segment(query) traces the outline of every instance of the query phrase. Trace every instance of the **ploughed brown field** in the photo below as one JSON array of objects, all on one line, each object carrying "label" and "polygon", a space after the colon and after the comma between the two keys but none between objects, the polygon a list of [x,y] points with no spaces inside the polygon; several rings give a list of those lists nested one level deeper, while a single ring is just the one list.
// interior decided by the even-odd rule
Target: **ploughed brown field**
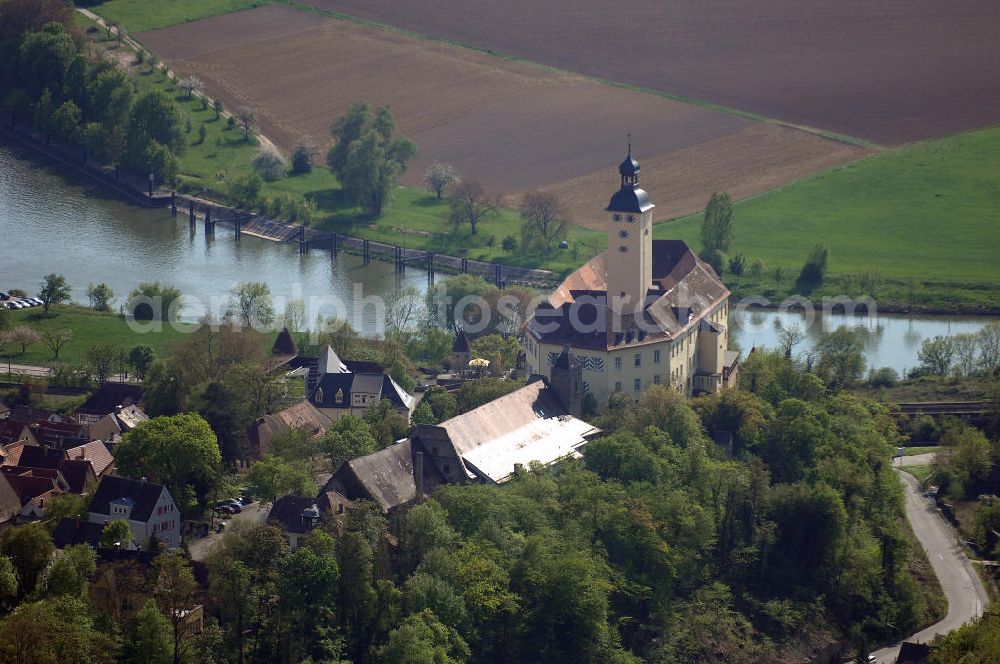
[{"label": "ploughed brown field", "polygon": [[392,106],[400,132],[414,140],[420,150],[403,181],[419,185],[425,168],[434,161],[448,161],[464,176],[481,180],[490,191],[512,195],[533,187],[557,189],[578,223],[585,225],[603,223],[601,211],[617,184],[615,167],[624,155],[626,133],[633,133],[634,152],[643,165],[643,183],[657,204],[657,219],[671,218],[701,209],[713,191],[726,190],[739,198],[756,194],[817,171],[863,156],[866,150],[800,130],[739,117],[653,95],[602,84],[580,76],[511,61],[370,26],[320,17],[283,6],[269,6],[142,34],[138,37],[182,75],[194,74],[203,80],[210,95],[220,97],[229,109],[245,105],[255,108],[262,132],[286,151],[303,142],[325,151],[332,141],[327,130],[334,119],[359,99]]},{"label": "ploughed brown field", "polygon": [[1000,3],[995,0],[631,0],[625,3],[602,0],[302,0],[316,6],[594,76],[704,100],[790,122],[829,130],[886,144],[895,144],[1000,122],[1000,35]]}]

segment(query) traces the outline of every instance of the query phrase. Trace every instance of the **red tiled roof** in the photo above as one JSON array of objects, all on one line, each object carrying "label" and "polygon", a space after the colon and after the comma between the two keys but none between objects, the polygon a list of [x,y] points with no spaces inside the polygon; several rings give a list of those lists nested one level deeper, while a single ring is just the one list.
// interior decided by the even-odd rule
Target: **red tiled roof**
[{"label": "red tiled roof", "polygon": [[99,476],[113,463],[114,459],[110,451],[103,441],[94,441],[66,450],[67,458],[71,460],[80,459],[86,459],[90,461],[94,469],[95,474]]}]

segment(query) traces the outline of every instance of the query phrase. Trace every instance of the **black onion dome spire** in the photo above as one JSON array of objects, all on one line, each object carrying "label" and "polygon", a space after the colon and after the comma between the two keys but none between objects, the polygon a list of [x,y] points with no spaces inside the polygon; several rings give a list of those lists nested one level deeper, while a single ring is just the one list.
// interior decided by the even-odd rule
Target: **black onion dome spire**
[{"label": "black onion dome spire", "polygon": [[619,173],[621,177],[621,188],[612,197],[606,210],[611,212],[642,213],[654,207],[645,191],[638,187],[638,183],[640,167],[638,163],[631,155],[631,142],[629,136],[628,147],[628,152],[626,157],[619,166]]}]

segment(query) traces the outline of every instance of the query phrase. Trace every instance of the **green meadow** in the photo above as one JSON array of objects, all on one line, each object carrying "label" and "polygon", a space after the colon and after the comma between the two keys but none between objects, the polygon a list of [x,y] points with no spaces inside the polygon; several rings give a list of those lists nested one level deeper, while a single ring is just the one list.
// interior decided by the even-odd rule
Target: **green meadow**
[{"label": "green meadow", "polygon": [[[928,283],[1000,286],[1000,127],[996,127],[940,138],[884,152],[858,162],[838,167],[735,205],[735,233],[731,253],[741,252],[752,262],[759,259],[767,269],[779,267],[797,274],[810,248],[820,242],[829,248],[829,272],[835,275],[879,272],[887,278],[912,278]],[[661,238],[681,238],[698,247],[700,215],[694,215],[657,225],[655,236]]]},{"label": "green meadow", "polygon": [[269,0],[160,0],[154,3],[147,0],[109,0],[91,8],[95,12],[107,20],[124,26],[128,32],[135,33],[146,31],[257,7],[267,4]]},{"label": "green meadow", "polygon": [[[15,345],[8,346],[4,358],[14,363],[41,365],[60,363],[71,365],[82,365],[86,363],[86,350],[100,344],[113,344],[127,351],[137,344],[150,345],[158,357],[166,356],[170,343],[184,336],[182,332],[170,325],[164,325],[161,331],[142,333],[131,329],[125,319],[116,313],[96,311],[82,306],[58,305],[50,307],[49,317],[45,318],[41,307],[8,311],[10,327],[27,326],[41,334],[46,327],[51,326],[57,329],[71,329],[72,339],[61,348],[58,360],[54,359],[50,350],[41,342],[31,345],[24,354],[19,354],[20,348]],[[80,289],[79,285],[75,285],[78,296]],[[182,329],[186,326],[177,326]]]}]

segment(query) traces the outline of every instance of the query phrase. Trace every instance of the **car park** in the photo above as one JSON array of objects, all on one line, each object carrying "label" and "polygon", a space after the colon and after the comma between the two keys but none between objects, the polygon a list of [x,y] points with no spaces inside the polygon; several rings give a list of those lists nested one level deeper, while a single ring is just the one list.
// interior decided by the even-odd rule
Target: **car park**
[{"label": "car park", "polygon": [[242,503],[238,500],[233,500],[228,502],[227,506],[232,510],[232,513],[237,514],[242,512],[243,507]]},{"label": "car park", "polygon": [[40,298],[36,297],[31,297],[33,298],[28,298],[28,301],[33,303],[36,306],[40,306],[44,304],[42,300]]},{"label": "car park", "polygon": [[5,301],[10,299],[10,297],[8,293],[4,292],[0,292],[0,301]]}]

